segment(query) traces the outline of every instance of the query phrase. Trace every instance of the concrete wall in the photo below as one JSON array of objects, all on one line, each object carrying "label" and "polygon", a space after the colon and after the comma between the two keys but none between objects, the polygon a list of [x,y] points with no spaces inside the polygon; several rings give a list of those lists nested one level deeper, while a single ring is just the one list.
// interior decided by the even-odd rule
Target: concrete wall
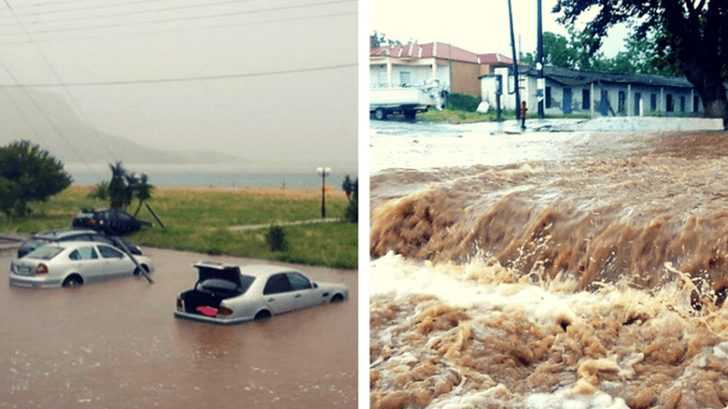
[{"label": "concrete wall", "polygon": [[452,70],[452,83],[450,92],[454,93],[465,94],[477,97],[481,97],[481,89],[479,77],[484,69],[480,64],[458,62],[454,61],[449,64]]}]

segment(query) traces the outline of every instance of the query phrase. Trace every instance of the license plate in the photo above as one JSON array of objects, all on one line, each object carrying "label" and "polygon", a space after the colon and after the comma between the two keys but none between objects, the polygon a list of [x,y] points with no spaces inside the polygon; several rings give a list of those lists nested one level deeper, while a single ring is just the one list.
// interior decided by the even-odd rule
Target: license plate
[{"label": "license plate", "polygon": [[20,265],[21,266],[16,266],[16,272],[20,275],[31,275],[31,272],[32,270],[30,266],[26,266]]}]

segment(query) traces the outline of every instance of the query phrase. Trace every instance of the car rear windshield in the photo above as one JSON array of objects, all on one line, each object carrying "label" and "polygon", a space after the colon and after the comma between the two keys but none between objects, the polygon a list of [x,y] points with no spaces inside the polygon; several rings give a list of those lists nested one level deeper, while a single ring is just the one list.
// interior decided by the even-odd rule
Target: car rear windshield
[{"label": "car rear windshield", "polygon": [[[238,289],[235,283],[231,281],[223,279],[216,278],[213,278],[202,281],[200,284],[200,287],[211,290],[237,291]],[[239,294],[244,294],[255,280],[255,276],[241,275],[241,286],[239,290]]]},{"label": "car rear windshield", "polygon": [[51,246],[42,246],[31,252],[24,257],[30,259],[51,260],[56,256],[63,251],[63,247]]}]

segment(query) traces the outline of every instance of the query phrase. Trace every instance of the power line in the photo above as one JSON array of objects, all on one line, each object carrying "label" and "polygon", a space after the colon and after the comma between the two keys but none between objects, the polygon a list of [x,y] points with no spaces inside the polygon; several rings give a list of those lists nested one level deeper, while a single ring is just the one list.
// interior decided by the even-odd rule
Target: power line
[{"label": "power line", "polygon": [[181,77],[173,77],[153,79],[131,80],[105,81],[73,82],[67,83],[63,82],[55,83],[48,83],[0,84],[0,88],[38,88],[61,87],[79,87],[112,86],[146,84],[180,83],[183,82],[204,81],[258,77],[273,76],[335,70],[356,67],[359,65],[355,63],[343,64],[274,71],[242,73],[201,76]]},{"label": "power line", "polygon": [[[38,103],[27,88],[22,88],[25,92],[30,102],[49,125],[55,134],[56,133],[66,143],[73,154],[76,158],[78,160],[85,165],[89,172],[94,173],[93,169],[79,152],[73,144],[53,121],[49,117],[47,114]],[[1,60],[0,62],[0,66],[10,77],[13,82],[18,83],[17,78]]]},{"label": "power line", "polygon": [[[125,27],[143,25],[173,22],[202,20],[211,18],[226,17],[266,13],[268,12],[290,10],[336,4],[354,3],[358,0],[330,0],[311,3],[274,7],[262,9],[257,9],[195,16],[159,19],[136,22],[120,23],[116,24],[92,25],[65,28],[29,31],[33,34],[48,34],[68,32]],[[18,33],[0,34],[6,36],[21,35]]]},{"label": "power line", "polygon": [[[34,7],[15,8],[17,16],[40,16],[53,14],[57,14],[74,11],[92,11],[139,4],[145,4],[171,1],[169,0],[131,0],[131,1],[107,4],[97,5],[94,7],[87,6],[36,11],[28,12],[22,12],[22,10],[31,9]],[[53,3],[69,4],[73,5],[78,3],[70,2],[55,2]],[[11,17],[9,16],[1,16],[4,17]],[[256,0],[249,0],[254,1]]]},{"label": "power line", "polygon": [[[274,23],[300,21],[332,17],[355,16],[358,12],[344,12],[342,13],[334,13],[296,17],[271,19],[242,23],[208,25],[197,27],[186,27],[149,31],[124,32],[124,36],[166,33],[171,33],[200,30],[212,30],[230,28],[236,28],[249,27]],[[98,38],[109,35],[113,35],[113,33],[99,33],[91,35],[35,39],[35,43],[44,42],[52,42],[76,40],[91,39]],[[0,45],[23,45],[33,43],[28,40],[20,40],[16,41],[0,41]]]},{"label": "power line", "polygon": [[[16,18],[18,24],[22,29],[25,34],[35,47],[37,52],[42,58],[44,62],[55,78],[57,82],[63,83],[63,79],[48,58],[39,45],[35,43],[32,35],[28,31],[22,21]],[[62,87],[70,102],[72,107],[76,110],[78,115],[83,119],[84,116],[82,111],[74,96],[66,86]],[[116,159],[112,149],[105,145],[101,144],[109,156],[112,160]],[[96,134],[97,140],[101,139],[99,130],[95,127],[92,128]],[[10,9],[11,12],[14,16],[14,11]],[[17,83],[17,80],[13,82]]]},{"label": "power line", "polygon": [[[101,15],[64,17],[50,20],[46,19],[42,21],[36,20],[27,22],[35,25],[39,24],[62,23],[87,20],[109,18],[141,15],[149,13],[164,12],[172,12],[180,10],[187,10],[202,7],[219,6],[219,5],[248,3],[255,0],[224,0],[214,2],[193,4],[180,6],[171,6],[153,9],[137,10]],[[16,25],[13,23],[2,23],[0,26],[11,26]],[[25,17],[25,15],[16,14],[17,17]],[[43,14],[32,14],[36,16]],[[9,16],[1,16],[4,17],[11,17]]]}]

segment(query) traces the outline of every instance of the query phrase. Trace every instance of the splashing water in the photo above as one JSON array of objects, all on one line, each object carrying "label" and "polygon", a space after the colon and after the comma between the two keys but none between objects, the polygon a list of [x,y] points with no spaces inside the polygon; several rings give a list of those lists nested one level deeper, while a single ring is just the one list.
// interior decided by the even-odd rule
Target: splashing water
[{"label": "splashing water", "polygon": [[460,265],[411,261],[390,253],[372,262],[371,337],[371,395],[374,408],[633,408],[663,407],[682,408],[724,408],[728,399],[728,309],[710,305],[698,314],[691,307],[692,281],[677,279],[657,290],[648,291],[632,288],[624,282],[602,285],[596,292],[577,291],[578,283],[567,275],[548,280],[540,273],[524,275],[491,261],[479,259]]}]

